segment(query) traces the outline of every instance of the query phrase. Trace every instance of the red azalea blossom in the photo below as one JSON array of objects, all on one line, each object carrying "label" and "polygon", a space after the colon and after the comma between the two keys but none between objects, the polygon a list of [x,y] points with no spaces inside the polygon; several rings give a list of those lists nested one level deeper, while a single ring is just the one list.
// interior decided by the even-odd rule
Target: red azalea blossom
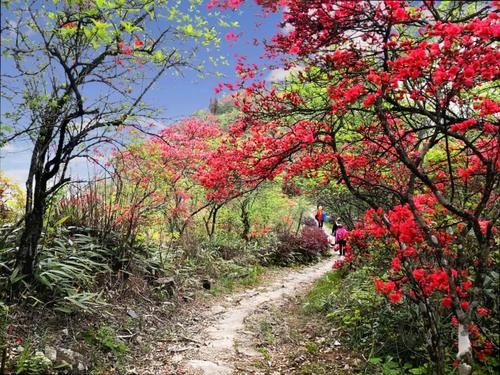
[{"label": "red azalea blossom", "polygon": [[375,279],[374,281],[376,290],[383,294],[389,295],[388,294],[395,290],[396,286],[396,284],[392,281],[385,282],[379,279]]},{"label": "red azalea blossom", "polygon": [[488,308],[482,307],[478,307],[477,310],[478,315],[484,317],[490,315],[490,310]]},{"label": "red azalea blossom", "polygon": [[137,48],[142,48],[144,46],[144,42],[136,36],[134,40],[134,47]]},{"label": "red azalea blossom", "polygon": [[130,55],[133,53],[132,49],[128,45],[123,42],[119,42],[118,44],[118,48],[120,53],[126,55]]},{"label": "red azalea blossom", "polygon": [[393,292],[389,295],[389,299],[390,303],[399,303],[401,300],[403,294],[402,293],[400,290],[398,290]]},{"label": "red azalea blossom", "polygon": [[446,296],[441,299],[441,303],[444,308],[449,309],[452,307],[452,298],[450,296]]},{"label": "red azalea blossom", "polygon": [[472,286],[472,281],[468,280],[467,280],[462,284],[462,288],[466,291]]},{"label": "red azalea blossom", "polygon": [[238,36],[237,34],[233,32],[230,32],[225,35],[225,39],[228,41],[236,41],[238,40]]},{"label": "red azalea blossom", "polygon": [[413,277],[418,281],[422,281],[425,276],[426,272],[424,269],[416,269],[412,271],[412,272]]},{"label": "red azalea blossom", "polygon": [[399,258],[393,258],[392,262],[391,263],[391,267],[393,270],[397,272],[401,270],[401,263]]},{"label": "red azalea blossom", "polygon": [[[300,90],[288,85],[285,90],[265,82],[254,82],[259,70],[240,61],[237,67],[238,81],[231,86],[221,85],[215,89],[236,90],[232,99],[242,111],[242,119],[232,126],[234,131],[211,162],[203,183],[213,189],[211,197],[222,199],[234,190],[227,188],[236,173],[242,185],[254,186],[255,181],[279,177],[291,181],[295,178],[312,178],[320,184],[342,183],[353,195],[359,195],[375,208],[367,210],[351,233],[349,254],[352,267],[378,261],[386,268],[379,273],[395,280],[374,279],[374,288],[392,303],[425,303],[438,320],[449,313],[455,303],[468,312],[471,308],[471,291],[480,292],[472,280],[496,266],[494,203],[499,199],[494,180],[500,168],[498,115],[500,104],[491,89],[500,75],[499,52],[494,40],[500,35],[499,16],[491,3],[485,3],[483,11],[467,18],[450,15],[440,17],[439,2],[379,1],[286,1],[282,16],[288,31],[277,33],[267,45],[267,57],[286,64],[285,71],[293,73]],[[474,353],[478,353],[484,340],[479,329],[471,326],[469,336]],[[457,317],[451,317],[454,327],[490,313],[485,307],[478,307],[472,316],[460,322]],[[243,1],[213,0],[209,4],[232,9],[239,7]],[[318,102],[312,105],[304,86],[318,91]],[[279,8],[278,1],[258,0],[267,10]],[[475,248],[485,248],[484,256],[475,254]],[[480,319],[482,323],[488,324],[490,319]]]}]

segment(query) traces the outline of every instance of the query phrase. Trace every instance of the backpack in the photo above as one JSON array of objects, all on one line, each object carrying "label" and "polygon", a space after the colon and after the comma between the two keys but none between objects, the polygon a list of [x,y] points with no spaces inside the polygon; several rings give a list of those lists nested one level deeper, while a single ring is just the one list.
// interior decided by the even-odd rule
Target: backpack
[{"label": "backpack", "polygon": [[347,236],[348,231],[343,227],[337,229],[336,234],[337,240],[345,240]]}]

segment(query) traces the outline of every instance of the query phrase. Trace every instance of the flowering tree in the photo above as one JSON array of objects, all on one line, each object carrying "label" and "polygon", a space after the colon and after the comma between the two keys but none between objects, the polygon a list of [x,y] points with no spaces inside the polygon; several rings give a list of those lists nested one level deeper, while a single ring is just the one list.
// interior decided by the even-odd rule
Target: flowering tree
[{"label": "flowering tree", "polygon": [[[444,374],[446,361],[439,322],[450,310],[457,327],[459,373],[471,374],[474,354],[478,359],[498,345],[479,328],[483,316],[489,313],[485,291],[488,275],[495,266],[495,225],[499,219],[498,198],[500,158],[498,117],[500,108],[494,88],[499,75],[498,52],[493,43],[500,33],[496,4],[485,2],[469,4],[465,2],[349,1],[334,0],[286,1],[261,2],[272,10],[283,4],[283,32],[275,36],[268,48],[269,55],[281,59],[291,76],[285,81],[273,86],[254,83],[246,70],[234,98],[247,116],[235,130],[234,153],[246,162],[238,162],[242,175],[272,177],[279,173],[319,177],[325,184],[334,179],[342,182],[356,197],[372,207],[354,233],[356,248],[369,246],[368,237],[381,239],[390,252],[387,260],[389,279],[376,281],[376,288],[394,303],[414,303],[429,334],[428,351],[435,374]],[[227,7],[237,7],[242,1],[215,2]]]},{"label": "flowering tree", "polygon": [[33,275],[48,197],[69,181],[67,173],[69,163],[76,158],[96,158],[95,147],[104,143],[115,143],[118,138],[117,131],[131,126],[141,130],[153,112],[144,102],[144,96],[164,73],[185,68],[201,69],[194,56],[198,46],[193,41],[207,46],[219,43],[215,29],[209,26],[204,18],[198,14],[198,3],[193,2],[186,12],[180,4],[167,1],[140,0],[122,1],[59,0],[48,3],[44,1],[2,1],[2,92],[2,97],[5,101],[2,114],[2,138],[0,144],[20,139],[32,143],[32,154],[26,186],[27,193],[24,229],[20,240],[17,258],[16,273]]},{"label": "flowering tree", "polygon": [[205,199],[205,191],[198,178],[199,172],[217,145],[222,132],[212,115],[203,120],[195,117],[185,119],[171,125],[163,130],[157,135],[145,141],[129,147],[125,152],[117,153],[112,162],[115,168],[115,180],[130,187],[134,187],[134,191],[127,203],[116,209],[124,210],[124,215],[119,215],[125,222],[132,221],[135,228],[144,223],[151,225],[152,221],[157,221],[158,226],[162,227],[164,223],[168,223],[170,232],[182,233],[193,216],[205,208],[213,206],[211,200]]}]

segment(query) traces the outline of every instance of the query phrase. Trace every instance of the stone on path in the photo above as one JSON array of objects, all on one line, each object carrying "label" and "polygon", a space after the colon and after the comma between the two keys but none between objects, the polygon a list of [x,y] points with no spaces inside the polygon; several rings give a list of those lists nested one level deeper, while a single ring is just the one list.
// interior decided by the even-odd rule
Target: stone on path
[{"label": "stone on path", "polygon": [[185,364],[188,369],[195,370],[201,370],[204,375],[230,375],[234,372],[231,368],[224,365],[220,365],[216,363],[210,361],[202,360],[188,360]]}]

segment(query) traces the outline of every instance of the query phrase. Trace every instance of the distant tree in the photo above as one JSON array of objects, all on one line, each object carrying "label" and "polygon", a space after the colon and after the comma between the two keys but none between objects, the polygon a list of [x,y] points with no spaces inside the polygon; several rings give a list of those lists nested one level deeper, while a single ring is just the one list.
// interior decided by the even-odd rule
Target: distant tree
[{"label": "distant tree", "polygon": [[21,1],[2,1],[2,102],[2,144],[22,138],[33,144],[26,186],[26,201],[24,227],[20,240],[15,272],[29,276],[33,274],[48,198],[70,180],[67,172],[71,161],[77,158],[99,159],[99,153],[110,148],[103,145],[118,143],[120,130],[133,128],[142,131],[148,129],[147,120],[153,113],[144,102],[144,97],[158,79],[168,71],[177,72],[185,68],[202,69],[196,62],[196,52],[200,45],[219,44],[215,28],[209,27],[198,11],[198,2],[193,2],[185,11],[182,5],[165,0],[56,0],[51,2],[34,0],[29,2]]},{"label": "distant tree", "polygon": [[12,181],[0,172],[0,223],[11,222],[18,219],[22,210],[22,204],[24,200],[24,195],[22,190],[20,186],[16,183]]},{"label": "distant tree", "polygon": [[218,100],[219,99],[211,97],[213,98],[210,98],[209,107],[209,111],[212,115],[216,115],[218,110]]}]

